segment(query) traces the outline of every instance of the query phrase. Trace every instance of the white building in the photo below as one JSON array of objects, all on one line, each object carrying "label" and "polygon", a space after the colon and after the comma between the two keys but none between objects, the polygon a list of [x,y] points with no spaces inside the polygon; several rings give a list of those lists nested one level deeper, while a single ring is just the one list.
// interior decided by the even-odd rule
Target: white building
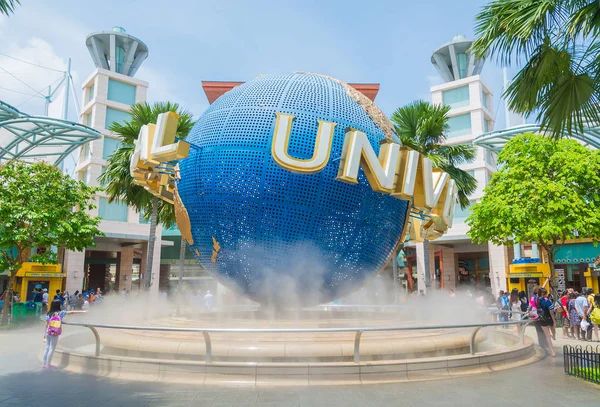
[{"label": "white building", "polygon": [[[116,27],[111,31],[98,32],[88,35],[86,43],[97,69],[84,81],[83,88],[84,105],[81,114],[81,122],[102,132],[102,138],[86,145],[81,151],[75,171],[79,179],[94,187],[99,185],[97,178],[102,174],[108,158],[120,145],[119,137],[107,130],[111,123],[127,120],[130,116],[129,109],[135,103],[146,101],[148,82],[133,77],[148,53],[146,45],[138,39],[125,33],[124,29]],[[96,247],[88,249],[84,252],[70,252],[65,253],[64,268],[66,275],[66,289],[71,292],[85,288],[107,288],[131,290],[146,268],[149,230],[149,224],[140,221],[140,216],[136,210],[118,202],[109,203],[105,194],[101,192],[96,195],[96,210],[91,214],[103,217],[100,228],[106,236],[95,237]],[[152,291],[158,292],[162,231],[160,225],[157,229],[157,236],[152,264]]]},{"label": "white building", "polygon": [[[480,76],[484,61],[476,58],[467,51],[473,42],[458,35],[449,43],[442,46],[432,54],[432,62],[445,83],[430,88],[432,104],[443,104],[451,107],[447,140],[447,145],[464,144],[471,144],[476,137],[494,129],[493,95]],[[455,211],[454,222],[447,234],[429,244],[429,270],[424,267],[426,257],[423,243],[416,245],[416,259],[419,282],[419,290],[424,290],[425,273],[430,272],[431,287],[438,288],[453,289],[460,286],[476,288],[492,287],[493,293],[506,288],[506,270],[508,266],[507,252],[504,246],[496,246],[490,243],[482,245],[473,244],[467,235],[468,227],[465,221],[470,212],[469,208],[462,209],[457,205]],[[483,190],[496,170],[495,156],[487,150],[477,146],[477,154],[473,162],[459,166],[477,179],[478,185],[477,189],[470,199],[472,203],[479,201],[483,195]]]}]

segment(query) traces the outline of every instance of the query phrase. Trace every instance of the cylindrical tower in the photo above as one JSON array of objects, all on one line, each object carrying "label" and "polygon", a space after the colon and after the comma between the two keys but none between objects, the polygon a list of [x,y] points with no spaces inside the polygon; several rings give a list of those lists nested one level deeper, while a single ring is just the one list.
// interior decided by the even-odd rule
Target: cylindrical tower
[{"label": "cylindrical tower", "polygon": [[86,44],[96,67],[108,70],[133,77],[142,63],[148,57],[148,47],[139,39],[126,33],[124,28],[120,27],[114,27],[112,31],[106,31],[96,32],[89,35],[86,40]]},{"label": "cylindrical tower", "polygon": [[443,45],[434,52],[431,58],[432,63],[444,81],[449,82],[480,74],[484,64],[484,59],[477,58],[469,51],[474,40],[465,39],[463,35],[456,35],[452,41]]}]

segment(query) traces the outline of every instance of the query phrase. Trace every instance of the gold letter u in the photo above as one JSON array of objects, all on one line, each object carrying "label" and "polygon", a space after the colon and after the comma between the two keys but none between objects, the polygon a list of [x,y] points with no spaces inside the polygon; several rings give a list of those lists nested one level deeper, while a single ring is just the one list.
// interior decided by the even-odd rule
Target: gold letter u
[{"label": "gold letter u", "polygon": [[299,159],[291,157],[288,152],[292,123],[295,116],[290,114],[276,113],[276,120],[272,143],[272,155],[276,163],[280,166],[288,170],[298,173],[315,173],[321,171],[328,163],[330,156],[332,140],[336,123],[318,120],[318,127],[313,156],[309,159]]}]

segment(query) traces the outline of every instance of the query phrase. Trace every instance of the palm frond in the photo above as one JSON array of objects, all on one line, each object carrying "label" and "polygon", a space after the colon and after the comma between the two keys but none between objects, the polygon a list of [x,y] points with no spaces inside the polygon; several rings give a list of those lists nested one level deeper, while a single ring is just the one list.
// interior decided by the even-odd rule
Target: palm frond
[{"label": "palm frond", "polygon": [[469,162],[475,157],[475,150],[473,146],[464,144],[448,146],[444,145],[446,139],[445,135],[448,129],[448,113],[451,107],[440,105],[433,105],[427,102],[420,100],[398,108],[391,116],[391,120],[394,124],[395,130],[402,144],[422,154],[432,161],[432,165],[445,171],[457,184],[459,203],[463,209],[470,205],[468,196],[475,191],[477,184],[475,178],[455,166]]},{"label": "palm frond", "polygon": [[20,0],[0,0],[0,15],[4,15],[8,16],[9,14],[14,13],[15,7],[20,4]]}]

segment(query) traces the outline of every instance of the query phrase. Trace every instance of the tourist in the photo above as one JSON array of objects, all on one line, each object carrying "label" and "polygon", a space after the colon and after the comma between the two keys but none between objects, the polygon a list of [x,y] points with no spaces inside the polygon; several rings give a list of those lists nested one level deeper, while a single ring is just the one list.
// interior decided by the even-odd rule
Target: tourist
[{"label": "tourist", "polygon": [[73,313],[73,311],[67,311],[61,310],[62,304],[60,300],[53,300],[50,306],[50,309],[45,317],[46,325],[44,332],[44,337],[43,341],[45,345],[44,348],[42,360],[42,368],[46,369],[55,367],[50,364],[58,342],[58,339],[62,332],[62,320],[65,315]]},{"label": "tourist", "polygon": [[526,313],[528,310],[528,305],[527,296],[525,292],[524,291],[520,291],[519,293],[519,297],[521,304],[520,303],[521,312]]},{"label": "tourist", "polygon": [[583,341],[587,341],[587,337],[586,329],[583,329],[590,323],[587,321],[589,308],[588,301],[587,297],[586,297],[583,292],[578,294],[574,304],[577,312],[580,318],[579,325],[580,326],[579,333],[579,339]]},{"label": "tourist", "polygon": [[48,308],[48,304],[49,296],[48,291],[45,287],[42,291],[43,292],[42,297],[42,312],[45,313],[47,312]]},{"label": "tourist", "polygon": [[575,291],[571,293],[570,292],[568,306],[569,315],[571,330],[571,334],[574,339],[580,339],[580,330],[581,316],[578,312],[575,303],[578,297],[579,293]]},{"label": "tourist", "polygon": [[[511,291],[510,296],[510,301],[511,319],[515,321],[521,321],[521,301],[520,301],[518,289],[515,288]],[[519,325],[515,323],[515,330],[519,333]]]},{"label": "tourist", "polygon": [[565,291],[559,299],[560,307],[559,314],[561,318],[563,335],[563,338],[567,339],[568,338],[574,338],[571,334],[569,314],[568,308],[568,304],[569,298],[568,291]]},{"label": "tourist", "polygon": [[33,292],[33,294],[32,301],[42,303],[43,301],[43,294],[41,288],[35,288]]},{"label": "tourist", "polygon": [[203,299],[204,307],[206,312],[208,312],[212,311],[213,301],[213,296],[210,290],[207,290],[207,291]]},{"label": "tourist", "polygon": [[592,326],[587,329],[591,332],[593,326],[594,333],[596,341],[600,342],[599,334],[598,329],[599,331],[600,317],[600,294],[596,294],[594,297],[594,300],[592,304],[592,310],[589,315],[590,315],[590,323]]},{"label": "tourist", "polygon": [[535,324],[540,326],[546,340],[547,349],[549,350],[552,357],[556,356],[552,343],[552,339],[550,327],[555,324],[554,317],[554,302],[547,297],[548,293],[545,288],[539,288],[536,303],[536,307],[538,311],[538,317]]}]

